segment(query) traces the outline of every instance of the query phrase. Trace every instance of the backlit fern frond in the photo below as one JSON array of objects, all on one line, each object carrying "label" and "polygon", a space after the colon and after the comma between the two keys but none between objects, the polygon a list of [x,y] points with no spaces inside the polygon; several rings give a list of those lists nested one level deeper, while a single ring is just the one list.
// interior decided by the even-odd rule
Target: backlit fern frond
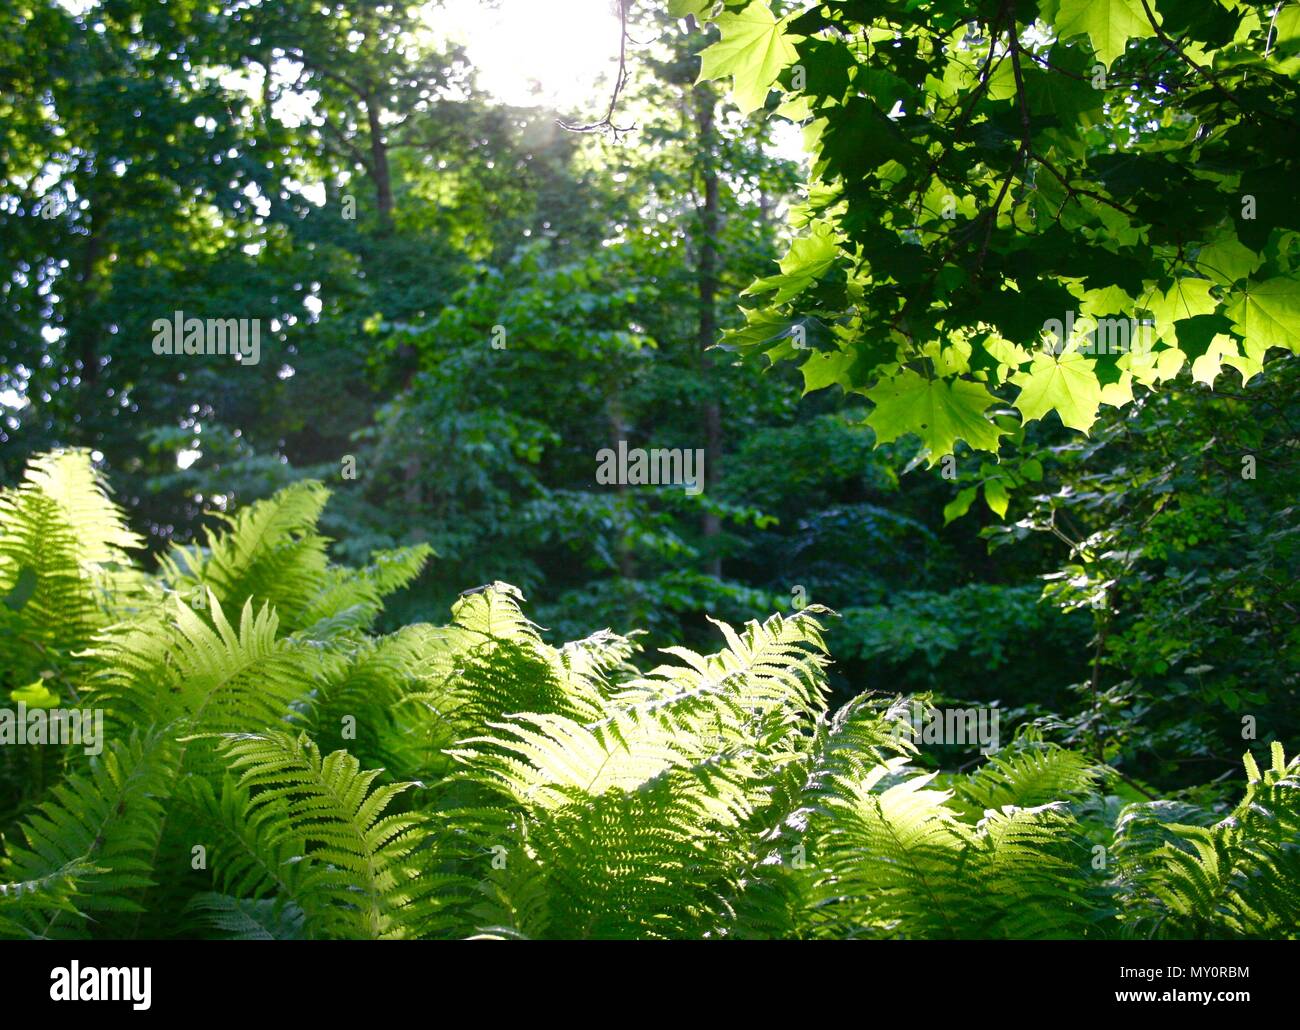
[{"label": "backlit fern frond", "polygon": [[[484,890],[493,903],[479,911],[487,929],[510,936],[617,937],[717,934],[732,919],[728,899],[739,892],[738,879],[750,856],[743,826],[761,797],[754,765],[731,755],[694,756],[695,744],[655,719],[634,719],[617,710],[604,719],[586,724],[558,715],[524,714],[489,726],[491,735],[471,739],[452,752],[466,767],[458,779],[480,789],[478,807],[453,816],[459,825],[473,828],[481,853],[498,852],[517,867],[488,874]],[[545,884],[545,904],[534,902],[540,878]]]},{"label": "backlit fern frond", "polygon": [[961,878],[978,887],[982,903],[963,912],[963,936],[969,939],[990,937],[1018,939],[1068,938],[1087,936],[1094,916],[1096,890],[1085,870],[1090,855],[1078,826],[1062,801],[1031,807],[1007,806],[986,811],[971,837]]},{"label": "backlit fern frond", "polygon": [[708,657],[678,646],[663,649],[684,664],[658,666],[646,676],[630,680],[610,698],[619,713],[634,720],[654,719],[681,738],[683,745],[696,759],[723,752],[738,753],[752,752],[776,768],[794,758],[800,750],[800,728],[825,711],[824,685],[825,648],[815,613],[825,609],[809,608],[791,617],[775,615],[762,623],[750,621],[741,635],[724,623],[715,621],[728,646]]},{"label": "backlit fern frond", "polygon": [[904,698],[882,698],[860,695],[833,713],[819,716],[810,747],[810,760],[805,790],[816,793],[834,776],[860,776],[873,767],[900,757],[908,757],[918,754],[907,722],[908,704]]},{"label": "backlit fern frond", "polygon": [[600,794],[609,789],[633,790],[674,767],[690,765],[692,760],[678,745],[678,737],[656,724],[620,725],[617,720],[586,726],[564,717],[526,713],[505,724],[489,724],[494,736],[471,739],[451,753],[473,767],[480,783],[489,778],[517,802],[532,808],[556,808],[576,796]]},{"label": "backlit fern frond", "polygon": [[[337,635],[341,628],[369,629],[383,606],[383,598],[410,584],[419,574],[433,551],[427,544],[375,553],[371,564],[356,570],[332,566],[326,569],[320,587],[296,618],[296,624],[305,628],[303,632],[325,640]],[[311,632],[322,622],[329,627],[329,633]]]},{"label": "backlit fern frond", "polygon": [[1121,862],[1115,884],[1125,908],[1125,920],[1134,934],[1174,937],[1296,937],[1300,923],[1300,758],[1287,762],[1281,744],[1273,743],[1270,766],[1261,772],[1250,754],[1245,757],[1248,779],[1245,797],[1229,817],[1209,827],[1164,823],[1153,833],[1151,818],[1142,817],[1149,806],[1130,806],[1120,824],[1116,850]]},{"label": "backlit fern frond", "polygon": [[128,527],[124,513],[111,499],[111,489],[107,481],[93,466],[89,452],[83,449],[71,449],[39,455],[30,460],[20,491],[27,488],[35,489],[58,504],[68,524],[77,537],[81,561],[93,566],[130,565],[130,553],[143,547],[143,539]]},{"label": "backlit fern frond", "polygon": [[394,799],[413,784],[403,783],[374,786],[380,770],[362,770],[355,758],[340,750],[324,756],[305,735],[271,734],[229,736],[221,746],[232,771],[239,774],[238,788],[251,791],[250,813],[260,813],[279,833],[306,841],[305,858],[326,870],[321,880],[333,903],[318,926],[322,936],[376,938],[421,936],[439,926],[440,910],[448,901],[438,893],[461,882],[452,876],[421,875],[421,866],[432,865],[425,817],[412,813],[384,813]]},{"label": "backlit fern frond", "polygon": [[1245,757],[1248,776],[1247,793],[1235,813],[1241,828],[1240,847],[1245,856],[1235,873],[1236,887],[1230,901],[1234,916],[1233,923],[1252,937],[1300,937],[1300,755],[1287,762],[1282,745],[1275,741],[1271,747],[1271,765],[1261,772],[1249,754]]},{"label": "backlit fern frond", "polygon": [[891,759],[860,778],[835,780],[811,839],[809,860],[830,871],[821,885],[823,932],[849,936],[894,936],[920,938],[1034,938],[1083,935],[1091,915],[1093,886],[1082,870],[1087,855],[1075,821],[1059,802],[1029,809],[1012,806],[988,811],[975,827],[964,823],[951,805],[952,792],[930,788],[935,774],[907,775],[904,759]]},{"label": "backlit fern frond", "polygon": [[[727,900],[739,893],[738,879],[748,852],[739,828],[748,808],[743,772],[718,764],[707,770],[676,766],[626,789],[614,785],[588,791],[573,785],[557,786],[543,794],[545,804],[523,810],[515,819],[495,824],[483,819],[479,836],[485,899],[476,910],[481,932],[530,937],[587,938],[689,937],[716,935],[734,919]],[[491,857],[499,856],[505,868],[488,872]]]},{"label": "backlit fern frond", "polygon": [[630,658],[641,649],[634,635],[624,636],[605,629],[579,640],[566,643],[560,650],[560,656],[569,676],[581,681],[597,692],[607,695],[616,681],[635,676],[637,671]]},{"label": "backlit fern frond", "polygon": [[[75,883],[78,894],[75,909],[101,924],[99,929],[122,924],[112,917],[139,911],[139,905],[130,895],[151,885],[163,821],[164,803],[171,790],[176,768],[176,748],[165,735],[133,736],[127,741],[116,741],[90,762],[86,771],[69,774],[20,828],[22,843],[12,840],[0,868],[0,879],[26,883],[61,876]],[[27,934],[43,937],[86,935],[90,927],[82,917],[66,907],[56,906],[52,912],[20,911]]]},{"label": "backlit fern frond", "polygon": [[542,641],[538,626],[525,616],[522,607],[525,598],[519,589],[509,584],[497,581],[462,593],[452,608],[453,622],[468,631],[488,639],[499,640],[525,641],[540,645]]},{"label": "backlit fern frond", "polygon": [[304,627],[310,607],[327,583],[326,539],[315,530],[329,495],[325,487],[315,481],[298,481],[269,498],[255,502],[233,516],[217,515],[226,524],[222,532],[206,531],[207,546],[175,547],[162,563],[170,587],[192,603],[210,590],[226,608],[240,609],[252,598],[258,607],[265,603],[274,608],[287,631]]},{"label": "backlit fern frond", "polygon": [[530,836],[547,872],[549,935],[568,938],[702,937],[714,935],[733,918],[727,900],[737,892],[737,878],[744,852],[736,848],[737,836],[727,830],[737,825],[720,816],[729,810],[739,818],[744,790],[717,769],[704,790],[701,779],[691,770],[673,769],[631,791],[607,790],[598,797],[575,801],[545,814],[534,823]]},{"label": "backlit fern frond", "polygon": [[453,607],[453,634],[446,637],[447,648],[437,658],[447,671],[440,690],[448,696],[448,708],[455,708],[465,735],[476,732],[488,722],[518,712],[558,714],[580,719],[599,718],[604,702],[594,681],[571,675],[559,652],[545,644],[536,625],[525,616],[521,607],[522,595],[513,585],[494,583],[463,595]]},{"label": "backlit fern frond", "polygon": [[1010,746],[990,756],[977,771],[959,782],[958,790],[962,799],[977,812],[1009,806],[1032,807],[1082,797],[1093,791],[1098,777],[1095,767],[1080,753],[1047,743],[1025,742]]},{"label": "backlit fern frond", "polygon": [[723,634],[728,647],[708,657],[677,646],[663,650],[684,662],[684,666],[659,666],[645,678],[630,684],[620,701],[638,693],[654,697],[672,696],[683,689],[732,682],[743,684],[746,702],[765,715],[775,713],[782,719],[803,715],[811,716],[825,710],[822,671],[826,663],[825,646],[815,614],[826,610],[813,606],[789,617],[774,615],[762,623],[749,621],[740,635],[725,622],[711,620]]},{"label": "backlit fern frond", "polygon": [[[346,653],[330,664],[317,682],[302,722],[319,745],[328,749],[344,747],[364,761],[383,762],[397,778],[426,776],[448,771],[452,763],[442,752],[456,742],[455,698],[429,692],[431,681],[428,669],[431,654],[443,646],[443,636],[433,627],[417,623],[379,638],[363,637],[347,644]],[[447,702],[445,711],[438,703]]]},{"label": "backlit fern frond", "polygon": [[237,628],[230,623],[214,594],[208,594],[207,620],[175,597],[168,617],[159,611],[108,630],[91,652],[104,668],[92,695],[96,702],[109,707],[117,718],[147,724],[167,725],[181,718],[188,733],[258,730],[282,722],[296,701],[305,698],[323,666],[319,651],[305,643],[280,639],[278,615],[266,605],[255,611],[251,598],[244,601]]},{"label": "backlit fern frond", "polygon": [[832,714],[819,715],[810,737],[796,736],[805,753],[797,760],[770,771],[765,780],[769,790],[769,802],[749,827],[755,838],[753,860],[735,904],[739,916],[732,932],[740,936],[779,937],[812,933],[817,921],[808,917],[822,898],[817,885],[818,867],[809,860],[810,830],[816,813],[826,799],[835,795],[837,779],[860,780],[875,768],[916,754],[904,699],[873,698],[863,694]]},{"label": "backlit fern frond", "polygon": [[[928,787],[934,774],[900,777],[906,760],[899,758],[874,767],[861,778],[835,780],[823,804],[824,820],[810,840],[808,860],[827,873],[821,885],[819,905],[828,930],[835,936],[958,936],[962,921],[961,907],[973,901],[953,885],[969,833],[945,803],[951,794]],[[879,790],[886,779],[898,781]]]},{"label": "backlit fern frond", "polygon": [[144,590],[143,579],[131,569],[128,551],[141,547],[141,539],[128,529],[122,512],[109,498],[107,485],[94,469],[87,451],[59,451],[32,459],[18,488],[0,491],[0,667],[3,677],[0,686],[24,686],[43,673],[67,673],[70,679],[81,664],[75,655],[89,643],[94,632],[114,618],[117,610]]}]

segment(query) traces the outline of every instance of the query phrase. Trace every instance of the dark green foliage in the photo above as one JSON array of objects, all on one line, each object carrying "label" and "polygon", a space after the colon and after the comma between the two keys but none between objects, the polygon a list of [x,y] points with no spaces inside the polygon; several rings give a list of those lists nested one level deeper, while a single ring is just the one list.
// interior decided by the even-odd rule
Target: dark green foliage
[{"label": "dark green foliage", "polygon": [[1300,731],[1300,553],[1296,498],[1300,485],[1294,429],[1300,411],[1296,391],[1300,362],[1282,357],[1243,388],[1214,391],[1182,378],[1130,409],[1103,420],[1089,440],[1054,441],[1030,448],[1025,458],[1041,465],[1041,480],[1022,492],[1026,513],[1012,524],[983,529],[999,557],[1031,537],[1055,539],[1068,547],[1058,571],[1045,578],[1045,599],[1074,620],[1093,623],[1092,670],[1050,677],[1061,688],[1077,683],[1078,701],[1039,693],[1037,699],[1075,726],[1076,739],[1091,751],[1105,746],[1107,758],[1131,775],[1168,786],[1189,786],[1234,772],[1239,754],[1223,741],[1258,739],[1291,745]]}]

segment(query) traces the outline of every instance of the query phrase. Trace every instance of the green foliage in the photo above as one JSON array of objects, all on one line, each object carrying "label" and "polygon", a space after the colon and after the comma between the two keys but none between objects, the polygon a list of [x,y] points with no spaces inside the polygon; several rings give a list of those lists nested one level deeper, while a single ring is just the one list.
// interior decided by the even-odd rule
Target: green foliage
[{"label": "green foliage", "polygon": [[[1300,353],[1300,309],[1293,117],[1299,99],[1293,23],[1261,3],[1186,4],[1171,0],[1042,0],[1018,3],[811,4],[782,18],[786,4],[728,0],[702,6],[721,38],[701,52],[703,80],[729,77],[741,110],[766,108],[769,91],[781,96],[775,112],[801,122],[811,162],[806,199],[790,212],[795,236],[777,270],[749,286],[745,326],[728,335],[731,348],[801,366],[808,391],[836,384],[873,402],[869,423],[883,442],[913,433],[931,465],[964,444],[996,455],[1005,438],[1018,444],[1025,427],[1055,413],[1062,426],[1087,433],[1103,406],[1122,408],[1189,368],[1208,385],[1228,366],[1248,381],[1262,371],[1271,352]],[[811,321],[829,329],[813,348],[794,335]]]},{"label": "green foliage", "polygon": [[[801,176],[779,117],[747,119],[699,73],[699,52],[720,38],[651,4],[633,5],[629,64],[618,108],[638,129],[618,142],[556,130],[554,111],[508,105],[487,94],[430,5],[336,2],[328,18],[299,0],[218,19],[173,15],[141,0],[93,0],[71,13],[57,0],[38,0],[22,12],[0,12],[3,152],[0,250],[14,271],[0,353],[0,482],[17,483],[28,456],[55,447],[86,447],[112,479],[134,529],[152,552],[175,560],[170,584],[192,608],[201,573],[235,624],[247,595],[272,601],[283,629],[305,630],[321,560],[284,544],[253,568],[239,554],[205,553],[205,511],[248,517],[250,503],[307,478],[335,491],[318,524],[340,561],[363,566],[373,554],[428,544],[441,558],[387,606],[384,627],[439,620],[464,586],[508,578],[537,601],[529,614],[567,640],[612,624],[645,628],[649,643],[707,646],[706,612],[737,623],[786,606],[794,584],[833,608],[882,603],[897,589],[924,589],[978,530],[972,520],[936,541],[930,502],[943,491],[899,478],[906,444],[872,455],[859,395],[845,407],[830,389],[801,402],[791,389],[801,372],[759,377],[708,348],[739,318],[732,300],[768,266]],[[152,320],[180,309],[191,315],[255,317],[262,326],[262,361],[238,366],[213,355],[166,359],[151,350]],[[707,449],[705,492],[613,487],[592,481],[597,452],[622,440],[633,446]],[[838,364],[819,359],[831,329],[804,318],[813,356],[801,373],[812,389],[833,385]],[[303,487],[266,530],[291,536],[319,493]],[[11,686],[26,687],[51,668],[32,654]],[[824,240],[797,253],[830,252]]]},{"label": "green foliage", "polygon": [[[5,829],[0,934],[19,937],[205,936],[242,939],[447,937],[861,937],[1294,936],[1299,920],[1300,766],[1276,745],[1263,773],[1248,754],[1246,796],[1226,819],[1165,802],[1128,804],[1101,792],[1108,769],[1027,731],[969,774],[918,770],[907,699],[865,694],[830,712],[820,606],[736,628],[717,622],[722,646],[711,654],[670,646],[661,665],[640,672],[633,640],[606,632],[555,649],[525,615],[520,592],[497,582],[465,593],[446,627],[415,625],[381,636],[370,628],[386,593],[406,582],[424,554],[390,559],[351,579],[332,563],[314,525],[325,496],[304,485],[253,506],[209,535],[207,548],[178,550],[137,588],[102,598],[104,623],[82,660],[83,705],[104,708],[110,738],[100,755],[67,754],[58,782],[38,787]],[[0,531],[9,534],[89,472],[86,454],[66,454],[38,462],[22,500],[2,508]],[[118,512],[98,489],[75,504],[87,555],[111,546]],[[88,575],[57,537],[29,539],[24,561],[58,583]],[[192,608],[175,593],[199,587],[206,603]],[[1095,861],[1096,839],[1115,856],[1112,867]]]},{"label": "green foliage", "polygon": [[1249,753],[1246,758],[1248,781],[1245,797],[1227,818],[1208,826],[1159,821],[1164,833],[1152,833],[1143,818],[1145,805],[1127,810],[1117,829],[1116,849],[1121,858],[1118,879],[1121,896],[1133,911],[1132,930],[1172,937],[1276,937],[1292,934],[1300,907],[1300,824],[1295,806],[1300,795],[1300,757],[1287,761],[1280,744],[1273,745],[1270,764],[1262,773]]},{"label": "green foliage", "polygon": [[105,487],[84,454],[69,452],[42,456],[31,463],[20,486],[0,492],[0,669],[4,670],[0,686],[18,688],[43,675],[57,687],[78,663],[78,654],[108,621],[107,604],[122,604],[135,583],[129,571],[128,550],[141,547],[140,539],[127,529],[122,512],[106,502]]},{"label": "green foliage", "polygon": [[[326,936],[376,938],[421,935],[438,904],[435,892],[447,885],[446,878],[426,874],[414,863],[417,853],[423,867],[437,859],[428,853],[429,835],[421,830],[424,817],[413,813],[383,813],[396,797],[414,784],[398,783],[372,787],[381,770],[362,771],[357,760],[342,750],[323,757],[307,737],[274,733],[228,737],[222,748],[228,769],[239,776],[238,790],[255,789],[240,818],[258,821],[257,857],[284,855],[280,846],[287,840],[304,847],[301,857],[309,868],[296,883],[299,890],[311,895],[311,909],[319,918],[315,931]],[[273,868],[274,857],[264,863]]]},{"label": "green foliage", "polygon": [[86,771],[70,773],[22,823],[21,842],[10,845],[3,860],[3,876],[14,882],[5,889],[22,936],[41,937],[75,936],[92,919],[110,936],[125,936],[123,916],[142,912],[137,895],[151,884],[154,871],[150,858],[157,849],[164,822],[164,799],[178,768],[172,740],[155,731],[148,738],[137,735],[116,742],[101,755],[91,760]]},{"label": "green foliage", "polygon": [[[845,608],[830,630],[834,651],[863,687],[933,695],[956,701],[988,703],[997,700],[1005,707],[1027,707],[1038,713],[1069,711],[1072,700],[1064,687],[1085,675],[1084,656],[1091,627],[1089,618],[1078,612],[1063,614],[1042,599],[1039,585],[1009,587],[975,583],[945,591],[907,591],[893,594],[885,604]],[[982,679],[977,688],[965,681],[974,675]]]},{"label": "green foliage", "polygon": [[[1251,0],[1019,0],[807,3],[689,0],[624,6],[630,33],[610,138],[557,129],[555,112],[490,98],[433,4],[284,0],[210,16],[187,2],[32,0],[0,9],[0,293],[0,881],[0,935],[43,937],[587,937],[1286,936],[1296,932],[1294,744],[1300,734],[1297,201],[1294,134],[1300,53],[1296,6]],[[176,312],[257,318],[263,330],[259,364],[153,353],[151,320]],[[592,481],[598,451],[619,445],[704,450],[703,492]],[[995,710],[1011,745],[979,756],[971,743],[912,738],[925,705]],[[99,746],[10,744],[18,711],[103,713]],[[1240,747],[1248,747],[1246,801],[1236,804]],[[767,358],[762,377],[728,351]],[[810,163],[787,157],[800,130]]]},{"label": "green foliage", "polygon": [[[1042,700],[1076,725],[1077,739],[1093,752],[1104,743],[1107,758],[1135,777],[1169,786],[1185,786],[1234,773],[1239,758],[1230,740],[1293,741],[1300,729],[1296,716],[1300,685],[1300,635],[1294,615],[1300,602],[1300,554],[1295,497],[1300,481],[1295,445],[1297,361],[1286,356],[1255,376],[1248,387],[1214,393],[1182,376],[1158,393],[1100,422],[1091,440],[1047,440],[1026,451],[1042,476],[1013,501],[1026,512],[1012,524],[982,529],[998,557],[1031,538],[1055,540],[1066,548],[1055,571],[1046,576],[1045,599],[1076,620],[1092,619],[1092,668],[1079,704],[1047,697]],[[1077,674],[1055,680],[1061,686],[1084,678]]]},{"label": "green foliage", "polygon": [[823,826],[813,842],[812,855],[826,855],[826,878],[816,887],[826,900],[827,926],[819,929],[835,936],[893,936],[955,938],[1082,936],[1087,928],[1089,877],[1080,873],[1081,852],[1074,821],[1058,802],[1031,808],[1013,804],[985,812],[974,825],[959,819],[948,803],[951,794],[930,787],[932,776],[903,776],[901,759],[874,767],[863,779],[835,782],[829,792]]}]

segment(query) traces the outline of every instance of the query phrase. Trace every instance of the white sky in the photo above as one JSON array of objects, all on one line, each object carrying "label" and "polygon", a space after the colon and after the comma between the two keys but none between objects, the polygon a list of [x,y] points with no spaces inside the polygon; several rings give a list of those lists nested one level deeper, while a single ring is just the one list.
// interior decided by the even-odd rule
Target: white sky
[{"label": "white sky", "polygon": [[500,0],[496,4],[483,0],[447,0],[442,4],[429,4],[426,17],[433,30],[464,43],[483,88],[512,105],[549,105],[581,118],[590,113],[595,119],[604,113],[610,83],[616,70],[621,28],[610,0]]}]

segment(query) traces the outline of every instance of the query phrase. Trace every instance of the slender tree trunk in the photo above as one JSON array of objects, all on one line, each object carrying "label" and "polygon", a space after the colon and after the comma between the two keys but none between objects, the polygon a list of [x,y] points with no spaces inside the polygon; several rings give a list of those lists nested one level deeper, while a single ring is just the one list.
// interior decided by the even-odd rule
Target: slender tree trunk
[{"label": "slender tree trunk", "polygon": [[[722,448],[722,419],[717,390],[707,388],[717,386],[711,373],[712,365],[707,349],[717,341],[716,298],[718,283],[718,262],[717,241],[720,225],[719,184],[717,167],[715,117],[716,97],[708,83],[694,86],[696,130],[702,191],[697,209],[700,238],[698,246],[697,285],[698,313],[697,349],[698,365],[706,385],[706,397],[702,413],[705,453],[704,485],[706,492],[712,493],[720,480]],[[714,576],[721,576],[721,557],[715,549],[722,529],[716,514],[706,513],[703,523],[703,536],[708,550],[707,569]]]},{"label": "slender tree trunk", "polygon": [[95,309],[96,267],[102,251],[102,238],[93,227],[91,234],[86,240],[83,252],[82,266],[78,274],[78,291],[80,298],[80,311],[78,315],[76,344],[82,366],[81,377],[84,384],[92,384],[96,382],[99,370],[97,337],[99,328],[93,313]]},{"label": "slender tree trunk", "polygon": [[389,163],[388,148],[383,132],[378,105],[374,103],[369,94],[361,98],[365,108],[369,132],[372,171],[376,193],[376,201],[381,233],[387,233],[392,227],[393,199]]},{"label": "slender tree trunk", "polygon": [[[620,478],[615,487],[619,500],[620,518],[617,525],[618,538],[617,549],[620,576],[623,580],[624,592],[630,606],[632,599],[631,582],[636,576],[635,557],[628,543],[625,520],[627,513],[626,506],[627,488]],[[617,389],[608,396],[606,402],[606,417],[609,434],[609,446],[617,453],[620,441],[624,438],[625,428],[621,397]]]},{"label": "slender tree trunk", "polygon": [[[379,222],[378,236],[387,236],[393,229],[393,202],[388,149],[381,122],[379,105],[374,102],[372,94],[367,92],[361,98],[366,114],[370,147],[370,168],[373,178]],[[424,500],[424,471],[416,449],[402,464],[402,491],[405,503],[414,510],[420,510]],[[411,363],[404,380],[403,389],[408,388],[416,373],[414,348],[404,344],[398,351],[398,360]]]}]

